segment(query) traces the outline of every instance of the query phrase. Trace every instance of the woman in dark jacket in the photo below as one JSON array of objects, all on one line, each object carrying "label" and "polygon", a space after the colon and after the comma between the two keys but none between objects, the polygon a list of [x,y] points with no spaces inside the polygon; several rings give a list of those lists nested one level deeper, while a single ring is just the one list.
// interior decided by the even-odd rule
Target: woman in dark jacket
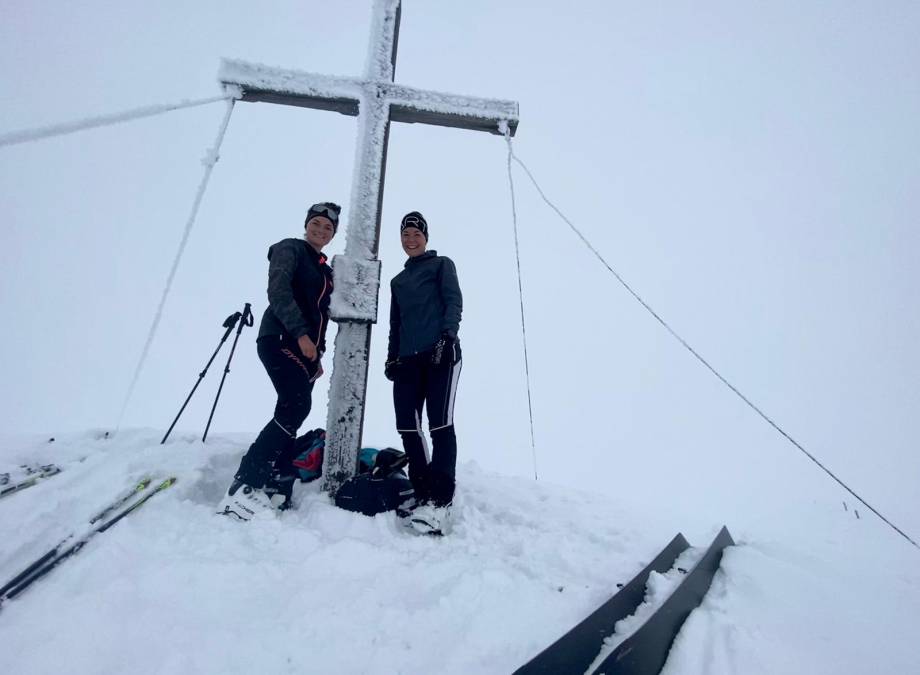
[{"label": "woman in dark jacket", "polygon": [[330,297],[333,288],[332,271],[321,251],[336,234],[341,207],[326,201],[311,206],[306,216],[304,239],[287,238],[269,248],[268,306],[262,318],[257,341],[257,351],[278,395],[273,417],[262,430],[243,458],[227,494],[221,503],[221,512],[247,521],[261,510],[270,510],[276,507],[263,489],[269,480],[275,459],[293,444],[299,428],[310,412],[314,382],[323,374],[321,359],[324,352]]},{"label": "woman in dark jacket", "polygon": [[[403,270],[392,279],[389,344],[385,374],[394,384],[393,393],[397,427],[409,460],[409,476],[415,491],[415,499],[401,506],[397,513],[415,531],[440,535],[446,526],[455,488],[455,471],[457,448],[454,426],[454,403],[461,366],[461,352],[457,336],[462,312],[462,298],[455,266],[451,259],[428,250],[428,225],[421,213],[411,212],[401,220],[401,243],[408,257]],[[430,463],[421,426],[422,407],[426,408],[433,450]]]}]

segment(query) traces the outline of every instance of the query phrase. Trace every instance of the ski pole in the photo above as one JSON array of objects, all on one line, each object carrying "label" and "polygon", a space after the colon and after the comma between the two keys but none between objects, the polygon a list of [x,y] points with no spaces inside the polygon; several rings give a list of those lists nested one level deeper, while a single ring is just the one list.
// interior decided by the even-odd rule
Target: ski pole
[{"label": "ski pole", "polygon": [[231,315],[221,324],[226,329],[217,347],[205,366],[203,370],[199,373],[198,379],[185,400],[175,418],[160,443],[164,445],[166,441],[187,405],[206,374],[208,369],[222,347],[224,343],[242,315],[240,312],[235,312]]},{"label": "ski pole", "polygon": [[245,303],[244,309],[242,315],[242,319],[239,323],[227,362],[224,371],[208,420],[201,442],[205,442],[217,405],[227,374],[230,372],[230,363],[233,357],[238,340],[244,326],[253,326],[253,319],[250,303]]}]

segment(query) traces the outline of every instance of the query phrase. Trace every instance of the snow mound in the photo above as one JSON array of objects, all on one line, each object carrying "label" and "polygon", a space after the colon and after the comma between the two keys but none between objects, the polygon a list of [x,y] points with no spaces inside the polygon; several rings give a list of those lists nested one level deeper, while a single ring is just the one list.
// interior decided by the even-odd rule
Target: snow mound
[{"label": "snow mound", "polygon": [[488,474],[473,464],[460,465],[452,535],[439,540],[411,535],[398,526],[392,513],[371,518],[334,508],[315,482],[297,492],[298,510],[243,525],[214,514],[248,438],[216,435],[204,445],[195,438],[178,436],[162,447],[156,430],[134,430],[108,440],[96,431],[48,442],[31,440],[6,457],[10,462],[52,460],[64,467],[63,473],[2,503],[0,569],[4,581],[89,519],[108,500],[144,476],[178,476],[178,483],[93,542],[0,611],[0,631],[5,637],[4,665],[12,672],[59,672],[61,667],[84,673],[385,672],[430,673],[511,672],[599,605],[656,553],[657,543],[623,525],[630,519],[610,500],[532,481]]},{"label": "snow mound", "polygon": [[[472,463],[460,464],[452,534],[443,538],[417,537],[401,529],[391,513],[371,518],[334,508],[316,482],[298,489],[297,510],[242,524],[213,513],[251,436],[215,435],[202,445],[196,436],[176,434],[166,446],[159,445],[162,430],[130,430],[109,439],[99,430],[57,438],[4,439],[0,445],[0,473],[23,463],[57,463],[63,472],[0,502],[0,580],[4,582],[85,522],[112,498],[143,477],[177,476],[178,481],[0,610],[4,673],[91,673],[511,673],[573,627],[643,568],[679,529],[698,547],[705,547],[723,523],[708,523],[706,494],[699,491],[663,492],[654,477],[627,472],[610,478],[611,498],[534,481],[491,474]],[[920,631],[920,584],[916,550],[874,520],[857,517],[835,500],[797,499],[787,494],[738,504],[725,518],[739,545],[726,550],[710,591],[679,633],[663,671],[669,675],[920,673],[913,637]],[[654,575],[645,600],[660,604],[678,576]],[[654,496],[641,506],[625,501],[639,492]],[[616,638],[643,618],[624,619]]]}]

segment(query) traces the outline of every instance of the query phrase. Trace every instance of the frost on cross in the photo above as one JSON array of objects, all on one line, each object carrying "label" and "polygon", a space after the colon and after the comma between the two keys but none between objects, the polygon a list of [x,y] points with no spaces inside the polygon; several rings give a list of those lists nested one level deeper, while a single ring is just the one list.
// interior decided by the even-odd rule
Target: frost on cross
[{"label": "frost on cross", "polygon": [[238,87],[242,92],[241,101],[260,101],[327,110],[358,117],[358,132],[344,254],[333,259],[335,287],[329,314],[339,325],[335,345],[328,408],[324,488],[332,493],[355,472],[363,424],[371,324],[376,323],[381,266],[377,258],[380,228],[381,201],[389,125],[391,121],[427,124],[514,135],[518,122],[518,104],[513,101],[479,98],[417,89],[393,83],[400,18],[400,0],[375,0],[365,70],[363,77],[340,77],[277,68],[235,60],[223,60],[218,77],[225,87]]}]

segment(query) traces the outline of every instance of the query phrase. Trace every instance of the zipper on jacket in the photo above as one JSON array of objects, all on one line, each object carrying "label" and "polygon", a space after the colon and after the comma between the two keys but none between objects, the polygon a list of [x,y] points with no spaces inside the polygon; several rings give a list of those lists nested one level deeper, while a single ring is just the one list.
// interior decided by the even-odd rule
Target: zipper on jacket
[{"label": "zipper on jacket", "polygon": [[320,305],[328,286],[328,282],[327,277],[321,267],[320,271],[323,278],[324,285],[317,302],[317,307],[319,314],[319,328],[316,340],[317,342],[317,350],[319,347],[319,342],[321,341],[323,334],[323,324],[324,326],[323,316]]}]

